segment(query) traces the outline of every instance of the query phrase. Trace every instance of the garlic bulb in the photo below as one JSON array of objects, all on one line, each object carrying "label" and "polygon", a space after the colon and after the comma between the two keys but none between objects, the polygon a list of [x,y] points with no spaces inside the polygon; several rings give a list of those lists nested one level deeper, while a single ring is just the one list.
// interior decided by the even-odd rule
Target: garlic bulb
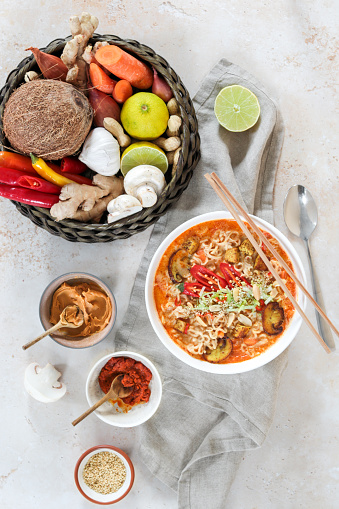
[{"label": "garlic bulb", "polygon": [[115,138],[105,128],[97,127],[91,131],[86,139],[81,153],[78,158],[92,170],[104,176],[111,176],[116,174],[120,169],[120,149],[119,144]]}]

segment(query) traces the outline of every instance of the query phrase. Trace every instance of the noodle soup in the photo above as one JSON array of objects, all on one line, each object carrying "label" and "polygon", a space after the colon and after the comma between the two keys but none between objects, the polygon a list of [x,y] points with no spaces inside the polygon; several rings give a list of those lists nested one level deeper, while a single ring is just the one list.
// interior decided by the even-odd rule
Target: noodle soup
[{"label": "noodle soup", "polygon": [[[235,221],[231,219],[220,219],[196,224],[179,235],[165,250],[155,271],[153,295],[156,309],[162,325],[173,342],[193,358],[212,364],[229,364],[243,362],[258,356],[266,351],[284,334],[294,315],[294,308]],[[296,297],[296,285],[269,251],[265,248],[265,253],[294,297]],[[289,257],[278,241],[269,233],[262,230],[265,235],[289,266],[293,268]]]}]

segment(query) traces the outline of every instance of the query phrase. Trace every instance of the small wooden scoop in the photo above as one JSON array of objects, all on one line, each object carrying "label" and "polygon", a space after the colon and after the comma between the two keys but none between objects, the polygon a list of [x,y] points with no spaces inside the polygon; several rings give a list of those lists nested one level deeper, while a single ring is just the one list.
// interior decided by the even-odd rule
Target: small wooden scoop
[{"label": "small wooden scoop", "polygon": [[[84,321],[84,317],[83,313],[77,305],[69,305],[65,307],[60,316],[60,319],[58,323],[30,342],[22,346],[23,350],[25,350],[32,346],[45,337],[49,335],[59,329],[63,327],[72,328],[77,328],[81,326]],[[68,322],[66,316],[70,314],[76,318],[75,323]]]},{"label": "small wooden scoop", "polygon": [[72,422],[72,425],[75,426],[99,407],[105,402],[110,399],[114,399],[117,397],[122,399],[130,395],[133,390],[133,387],[124,387],[121,382],[124,375],[122,374],[115,377],[107,394],[104,395],[101,399],[85,412],[78,418]]}]

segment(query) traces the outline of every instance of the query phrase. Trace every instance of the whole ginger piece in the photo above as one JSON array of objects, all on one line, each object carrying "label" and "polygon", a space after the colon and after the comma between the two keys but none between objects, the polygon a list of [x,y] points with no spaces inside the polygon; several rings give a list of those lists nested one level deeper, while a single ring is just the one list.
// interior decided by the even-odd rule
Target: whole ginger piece
[{"label": "whole ginger piece", "polygon": [[62,53],[61,58],[62,60],[69,70],[67,74],[66,81],[72,84],[85,93],[87,87],[86,62],[83,56],[84,52],[89,40],[95,31],[99,23],[98,19],[87,12],[83,12],[80,18],[77,16],[72,16],[70,19],[70,27],[72,36],[72,40],[67,42]]},{"label": "whole ginger piece", "polygon": [[93,186],[75,183],[67,184],[62,188],[59,198],[59,202],[52,206],[50,210],[51,215],[56,221],[60,221],[66,218],[73,219],[84,222],[99,222],[102,215],[106,208],[109,201],[124,193],[123,182],[123,178],[118,178],[114,176],[107,177],[98,174],[93,177]]}]

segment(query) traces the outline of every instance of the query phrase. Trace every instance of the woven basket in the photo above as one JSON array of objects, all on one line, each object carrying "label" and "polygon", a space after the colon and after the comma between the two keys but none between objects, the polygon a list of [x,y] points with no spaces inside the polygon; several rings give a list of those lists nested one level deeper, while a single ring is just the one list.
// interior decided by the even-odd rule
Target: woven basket
[{"label": "woven basket", "polygon": [[[182,121],[183,141],[181,153],[175,175],[171,178],[156,204],[118,222],[110,224],[88,224],[70,220],[54,221],[47,209],[31,206],[13,201],[18,210],[38,226],[46,230],[50,233],[72,242],[83,242],[87,243],[108,242],[119,239],[123,239],[144,230],[156,222],[158,218],[164,214],[172,204],[176,202],[188,185],[194,169],[200,157],[200,142],[196,117],[193,105],[188,92],[178,76],[169,65],[166,60],[156,54],[152,49],[133,40],[123,40],[116,36],[94,34],[90,44],[100,41],[107,41],[135,54],[135,55],[151,65],[163,76],[171,87],[175,98],[179,104]],[[25,73],[33,69],[37,70],[35,59],[32,55],[19,63],[18,67],[9,74],[5,85],[0,91],[0,145],[2,150],[9,146],[8,142],[4,136],[2,126],[3,113],[6,102],[11,94],[24,80]],[[71,37],[52,41],[46,48],[41,48],[44,52],[60,55],[66,43]]]}]

